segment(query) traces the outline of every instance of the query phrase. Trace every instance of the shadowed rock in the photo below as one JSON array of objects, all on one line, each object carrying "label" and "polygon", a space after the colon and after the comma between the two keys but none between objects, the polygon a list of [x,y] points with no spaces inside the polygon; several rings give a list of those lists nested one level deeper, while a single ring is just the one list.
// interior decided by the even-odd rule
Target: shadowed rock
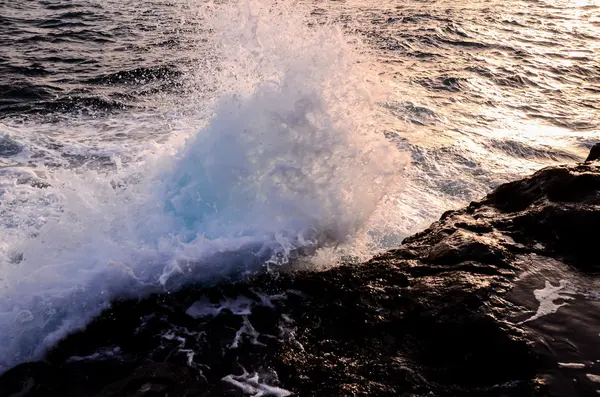
[{"label": "shadowed rock", "polygon": [[591,149],[589,154],[586,160],[584,161],[589,162],[595,161],[600,159],[600,143],[596,143]]},{"label": "shadowed rock", "polygon": [[600,375],[598,296],[592,293],[600,289],[596,275],[600,269],[596,245],[600,237],[600,164],[549,167],[521,180],[501,186],[481,201],[472,203],[465,209],[447,212],[426,230],[406,239],[401,246],[360,265],[345,265],[322,272],[292,272],[260,274],[238,282],[207,287],[197,286],[140,300],[117,301],[83,331],[69,336],[48,353],[43,361],[20,365],[0,376],[0,396],[171,396],[326,396],[469,396],[596,395],[595,375]]}]

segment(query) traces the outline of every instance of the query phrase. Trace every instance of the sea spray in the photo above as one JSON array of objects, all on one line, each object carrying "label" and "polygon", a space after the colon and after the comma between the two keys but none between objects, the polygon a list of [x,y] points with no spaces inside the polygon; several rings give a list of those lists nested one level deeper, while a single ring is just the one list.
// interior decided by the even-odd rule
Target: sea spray
[{"label": "sea spray", "polygon": [[24,208],[29,212],[13,217],[2,247],[0,306],[0,369],[38,356],[68,333],[84,325],[114,298],[139,295],[188,283],[257,270],[262,264],[281,265],[305,250],[351,242],[358,233],[368,231],[372,216],[387,194],[398,188],[405,157],[386,141],[377,126],[377,111],[367,92],[375,88],[361,62],[360,44],[333,24],[316,25],[286,2],[244,2],[199,6],[211,31],[204,38],[213,43],[214,67],[211,71],[213,114],[202,128],[173,153],[169,147],[157,147],[154,154],[123,166],[116,160],[114,169],[43,169],[34,176],[44,181],[43,190],[34,183],[8,185],[3,191],[3,214],[14,214]]}]

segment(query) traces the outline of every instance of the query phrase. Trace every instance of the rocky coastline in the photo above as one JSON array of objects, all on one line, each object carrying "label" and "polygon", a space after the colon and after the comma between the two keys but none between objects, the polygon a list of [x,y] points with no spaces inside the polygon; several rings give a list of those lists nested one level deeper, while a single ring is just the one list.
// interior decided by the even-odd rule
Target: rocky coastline
[{"label": "rocky coastline", "polygon": [[460,210],[448,211],[429,228],[406,239],[401,246],[362,264],[346,265],[321,272],[266,273],[241,281],[206,287],[189,287],[174,293],[151,296],[145,299],[116,301],[83,331],[69,336],[48,353],[43,361],[20,364],[0,376],[0,397],[61,396],[65,397],[202,396],[573,396],[598,395],[600,388],[600,258],[600,143],[584,163],[545,168],[524,179],[502,185],[483,199]]}]

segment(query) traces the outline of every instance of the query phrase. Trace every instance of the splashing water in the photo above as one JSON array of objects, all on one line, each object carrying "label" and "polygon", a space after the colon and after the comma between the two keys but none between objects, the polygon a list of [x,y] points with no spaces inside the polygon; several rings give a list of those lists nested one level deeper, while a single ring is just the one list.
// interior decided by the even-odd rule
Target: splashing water
[{"label": "splashing water", "polygon": [[[204,126],[179,146],[166,143],[140,153],[124,165],[119,161],[119,149],[104,154],[114,163],[111,171],[41,167],[33,171],[16,171],[11,183],[2,186],[2,214],[5,222],[0,239],[0,370],[37,356],[69,332],[82,326],[117,296],[129,296],[239,272],[253,271],[263,264],[282,265],[301,252],[312,252],[325,245],[346,244],[346,253],[359,246],[357,236],[371,231],[377,221],[374,215],[388,193],[397,189],[406,158],[385,140],[377,127],[377,113],[367,92],[374,92],[361,61],[360,43],[329,24],[310,26],[301,12],[290,12],[283,3],[245,2],[229,5],[203,5],[201,10],[212,33],[212,63],[208,80],[218,88],[203,100],[214,110]],[[199,67],[198,74],[206,73],[207,67]]]}]

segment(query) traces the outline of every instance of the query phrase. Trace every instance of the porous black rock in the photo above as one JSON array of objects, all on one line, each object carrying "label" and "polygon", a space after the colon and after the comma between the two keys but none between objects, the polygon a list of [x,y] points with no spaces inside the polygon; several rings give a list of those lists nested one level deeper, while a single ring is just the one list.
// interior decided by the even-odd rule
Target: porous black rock
[{"label": "porous black rock", "polygon": [[[143,300],[118,300],[82,331],[69,336],[48,353],[43,361],[21,364],[0,376],[0,396],[122,397],[127,396],[241,396],[245,395],[352,396],[471,396],[596,395],[595,374],[599,375],[598,325],[597,302],[584,293],[598,286],[599,263],[596,243],[600,238],[600,163],[548,167],[527,178],[500,186],[485,198],[461,210],[449,211],[424,231],[406,239],[401,246],[362,264],[344,265],[323,272],[293,271],[260,274],[234,283],[188,287],[174,293],[153,295]],[[542,314],[544,294],[533,291],[549,291],[550,303],[563,299],[568,305]],[[573,287],[567,295],[567,284]]]}]

